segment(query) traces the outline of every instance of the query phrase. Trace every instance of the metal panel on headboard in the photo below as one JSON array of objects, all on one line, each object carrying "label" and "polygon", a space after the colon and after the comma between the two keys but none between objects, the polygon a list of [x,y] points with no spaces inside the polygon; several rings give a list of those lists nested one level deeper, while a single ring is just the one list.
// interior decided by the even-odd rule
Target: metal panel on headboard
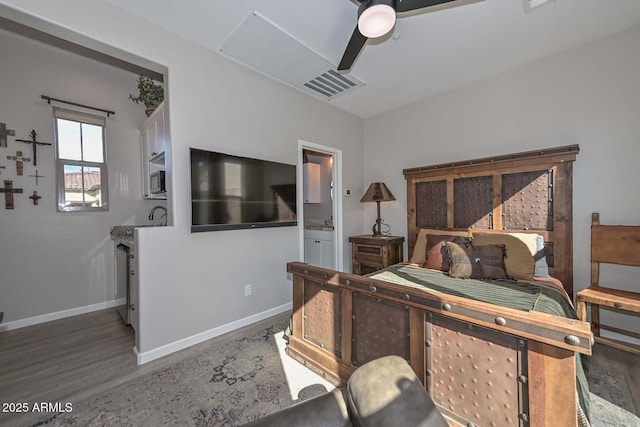
[{"label": "metal panel on headboard", "polygon": [[416,183],[416,197],[417,211],[422,214],[416,217],[416,223],[419,227],[426,228],[445,228],[447,224],[447,183],[446,180]]},{"label": "metal panel on headboard", "polygon": [[[566,146],[408,169],[403,171],[407,184],[407,211],[409,256],[413,252],[419,228],[430,228],[458,230],[467,228],[495,232],[533,232],[543,235],[548,254],[552,252],[551,274],[562,282],[569,295],[573,296],[572,243],[572,166],[579,151],[579,145]],[[473,197],[456,196],[455,191],[478,191]],[[461,202],[469,205],[460,206]]]}]

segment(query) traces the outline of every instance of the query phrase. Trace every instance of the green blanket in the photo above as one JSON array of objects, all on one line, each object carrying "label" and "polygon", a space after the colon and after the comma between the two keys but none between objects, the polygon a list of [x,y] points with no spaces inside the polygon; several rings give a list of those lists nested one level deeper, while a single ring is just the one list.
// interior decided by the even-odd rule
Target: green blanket
[{"label": "green blanket", "polygon": [[[386,269],[369,274],[368,277],[400,285],[432,290],[451,295],[488,303],[512,309],[524,311],[534,311],[577,320],[577,316],[564,291],[553,286],[520,281],[504,280],[491,280],[463,279],[453,278],[442,272],[405,264],[397,264]],[[576,360],[577,392],[579,404],[579,410],[583,411],[586,418],[579,416],[582,426],[588,425],[589,411],[589,391],[584,364],[586,359],[576,352]]]}]

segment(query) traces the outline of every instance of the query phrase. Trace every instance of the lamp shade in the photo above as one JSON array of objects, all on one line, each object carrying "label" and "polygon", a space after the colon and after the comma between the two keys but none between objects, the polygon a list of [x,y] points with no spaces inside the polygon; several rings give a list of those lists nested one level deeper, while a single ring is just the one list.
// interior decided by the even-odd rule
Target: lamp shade
[{"label": "lamp shade", "polygon": [[359,202],[378,202],[395,201],[396,199],[387,187],[383,182],[375,182],[371,183],[367,190]]},{"label": "lamp shade", "polygon": [[361,34],[368,38],[375,38],[383,36],[391,30],[395,24],[396,18],[396,13],[393,7],[389,3],[393,3],[388,1],[371,1],[367,3],[362,3],[365,7],[359,15],[358,24],[358,28]]}]

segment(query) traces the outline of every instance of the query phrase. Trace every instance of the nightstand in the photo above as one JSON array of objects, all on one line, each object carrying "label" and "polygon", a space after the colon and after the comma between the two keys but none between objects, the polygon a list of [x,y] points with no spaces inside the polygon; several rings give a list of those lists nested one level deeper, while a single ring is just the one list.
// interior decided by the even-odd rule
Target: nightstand
[{"label": "nightstand", "polygon": [[374,237],[369,234],[365,235],[353,236],[348,239],[352,245],[352,270],[354,274],[364,275],[403,261],[403,247],[404,237],[398,236],[388,236]]}]

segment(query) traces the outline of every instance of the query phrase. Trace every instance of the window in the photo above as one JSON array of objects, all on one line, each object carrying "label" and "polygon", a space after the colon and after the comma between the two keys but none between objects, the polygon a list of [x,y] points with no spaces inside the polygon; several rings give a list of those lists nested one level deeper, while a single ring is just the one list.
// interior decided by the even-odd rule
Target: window
[{"label": "window", "polygon": [[57,189],[58,211],[108,211],[108,197],[105,128],[105,118],[67,110],[54,108],[55,123]]}]

